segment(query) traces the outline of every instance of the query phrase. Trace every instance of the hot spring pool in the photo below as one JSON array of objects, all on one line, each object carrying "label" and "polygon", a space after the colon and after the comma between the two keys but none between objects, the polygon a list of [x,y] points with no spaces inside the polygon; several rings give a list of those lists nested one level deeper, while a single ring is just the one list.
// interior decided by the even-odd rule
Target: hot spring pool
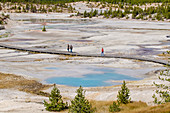
[{"label": "hot spring pool", "polygon": [[[81,86],[86,87],[94,87],[109,86],[122,84],[119,82],[111,82],[112,80],[116,80],[120,81],[124,80],[131,81],[141,80],[143,78],[137,78],[129,76],[116,73],[115,72],[115,71],[111,69],[107,69],[103,68],[101,69],[97,69],[94,71],[100,71],[101,73],[101,71],[104,73],[88,74],[83,75],[83,77],[55,77],[49,78],[45,80],[47,83],[54,84],[54,83],[57,84],[70,86],[74,86],[77,87],[81,85]],[[47,69],[57,69],[59,68],[51,67],[49,68]]]}]

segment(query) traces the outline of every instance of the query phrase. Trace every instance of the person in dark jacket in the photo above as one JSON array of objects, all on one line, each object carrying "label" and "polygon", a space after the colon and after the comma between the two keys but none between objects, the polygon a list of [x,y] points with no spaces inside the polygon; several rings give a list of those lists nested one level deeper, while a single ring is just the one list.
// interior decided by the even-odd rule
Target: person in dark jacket
[{"label": "person in dark jacket", "polygon": [[73,47],[74,46],[70,45],[70,50],[72,54]]},{"label": "person in dark jacket", "polygon": [[69,53],[70,46],[69,48],[69,43],[67,46],[67,50]]}]

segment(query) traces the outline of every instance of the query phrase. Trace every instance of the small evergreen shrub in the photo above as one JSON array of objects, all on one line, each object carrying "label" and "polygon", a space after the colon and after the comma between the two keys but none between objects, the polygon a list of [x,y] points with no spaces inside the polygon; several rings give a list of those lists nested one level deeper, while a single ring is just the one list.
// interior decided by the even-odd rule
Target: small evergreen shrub
[{"label": "small evergreen shrub", "polygon": [[86,98],[85,100],[85,91],[82,90],[84,89],[80,86],[79,90],[78,88],[76,92],[77,94],[74,99],[74,100],[71,101],[71,105],[69,107],[69,113],[93,113],[94,112],[94,108],[93,110],[92,106]]},{"label": "small evergreen shrub", "polygon": [[3,22],[4,21],[0,20],[0,24],[3,24]]},{"label": "small evergreen shrub", "polygon": [[44,105],[46,108],[46,110],[51,111],[61,111],[68,108],[68,107],[67,103],[64,103],[62,99],[62,95],[61,97],[60,92],[58,88],[57,89],[55,84],[54,83],[54,87],[52,91],[51,92],[50,96],[49,97],[49,101],[52,103],[47,103],[44,99]]},{"label": "small evergreen shrub", "polygon": [[46,31],[45,24],[42,30],[44,33]]},{"label": "small evergreen shrub", "polygon": [[126,85],[125,81],[123,81],[123,83],[121,87],[121,90],[118,91],[117,100],[118,104],[126,104],[130,102],[129,96],[130,98],[129,92],[130,92]]},{"label": "small evergreen shrub", "polygon": [[112,105],[110,105],[109,110],[111,112],[119,112],[121,109],[120,110],[119,105],[115,104],[117,103],[115,102],[114,101]]}]

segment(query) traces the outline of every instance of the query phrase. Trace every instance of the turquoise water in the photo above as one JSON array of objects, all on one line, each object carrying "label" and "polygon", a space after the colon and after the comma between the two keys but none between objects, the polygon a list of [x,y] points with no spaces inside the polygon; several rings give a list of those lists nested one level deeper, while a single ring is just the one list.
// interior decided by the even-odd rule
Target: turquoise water
[{"label": "turquoise water", "polygon": [[64,85],[70,86],[74,86],[77,87],[81,85],[81,86],[86,87],[92,87],[107,86],[118,85],[122,83],[118,83],[108,82],[111,80],[124,80],[133,81],[140,80],[143,78],[138,78],[132,77],[125,75],[115,73],[114,70],[104,69],[96,69],[96,71],[102,71],[105,73],[99,74],[90,74],[82,75],[84,76],[80,78],[72,77],[55,77],[49,78],[45,80],[47,83],[54,84],[54,83]]}]

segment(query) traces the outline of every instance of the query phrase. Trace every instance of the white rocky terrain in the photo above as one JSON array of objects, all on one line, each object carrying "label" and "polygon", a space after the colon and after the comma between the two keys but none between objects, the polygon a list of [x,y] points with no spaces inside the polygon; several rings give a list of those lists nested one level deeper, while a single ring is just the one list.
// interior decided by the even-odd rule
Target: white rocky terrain
[{"label": "white rocky terrain", "polygon": [[[8,37],[0,38],[0,44],[4,44],[12,46],[38,50],[61,51],[66,51],[67,44],[73,44],[73,52],[84,54],[95,54],[100,55],[102,46],[105,50],[105,54],[112,55],[127,55],[157,59],[162,59],[162,57],[157,55],[170,49],[170,43],[167,37],[170,31],[170,23],[166,22],[137,21],[133,20],[102,19],[96,18],[88,19],[70,18],[68,14],[61,14],[57,13],[47,14],[19,14],[13,13],[9,15],[11,19],[8,23],[5,30],[0,30],[1,34],[9,33]],[[152,96],[155,92],[155,87],[152,82],[162,83],[157,77],[159,73],[154,72],[158,70],[164,69],[164,65],[148,62],[144,62],[133,60],[114,58],[75,57],[59,55],[43,54],[36,54],[28,52],[18,51],[10,49],[0,48],[0,72],[14,74],[22,76],[28,79],[34,79],[47,85],[46,79],[53,77],[82,77],[87,74],[104,73],[101,71],[96,71],[95,69],[105,68],[114,69],[117,73],[126,75],[131,77],[142,78],[142,80],[136,81],[127,81],[127,86],[130,88],[131,101],[143,101],[150,105],[153,105],[153,100]],[[47,97],[39,96],[12,89],[0,89],[0,112],[4,112],[19,113],[23,112],[30,113],[39,113],[43,112],[46,113],[42,101],[48,99]],[[104,87],[85,87],[87,100],[98,100],[107,101],[116,100],[118,90],[120,89],[120,86],[108,86]],[[74,87],[62,85],[57,85],[60,90],[63,97],[68,98],[67,101],[74,98],[77,87]],[[40,31],[45,23],[47,32]],[[110,82],[117,82],[121,83],[122,81],[111,80]],[[45,92],[50,92],[52,88],[43,91]],[[49,69],[55,67],[60,69]]]}]

